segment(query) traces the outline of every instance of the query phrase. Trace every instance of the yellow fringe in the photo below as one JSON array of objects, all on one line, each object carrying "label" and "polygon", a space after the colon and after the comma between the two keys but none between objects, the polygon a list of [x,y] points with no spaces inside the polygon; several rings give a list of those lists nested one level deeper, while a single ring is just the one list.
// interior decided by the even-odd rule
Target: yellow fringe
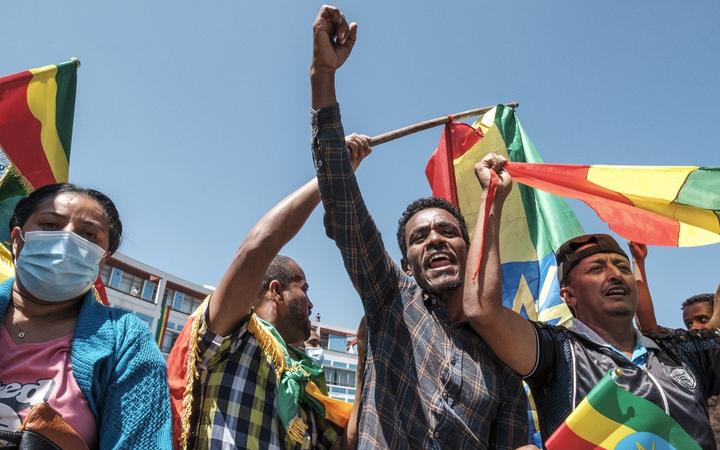
[{"label": "yellow fringe", "polygon": [[185,390],[183,396],[183,413],[181,419],[181,431],[179,441],[180,450],[187,450],[187,444],[189,433],[193,401],[193,387],[195,381],[199,376],[197,369],[199,333],[200,326],[202,322],[202,318],[209,302],[210,296],[208,296],[202,304],[197,308],[193,322],[188,353],[188,358]]},{"label": "yellow fringe", "polygon": [[298,416],[293,418],[287,429],[287,433],[290,438],[296,442],[303,443],[306,434],[308,430],[308,426],[305,420]]},{"label": "yellow fringe", "polygon": [[269,360],[274,366],[275,375],[278,382],[287,368],[284,350],[283,349],[272,334],[265,329],[260,323],[253,308],[251,312],[247,330],[254,336],[263,352]]}]

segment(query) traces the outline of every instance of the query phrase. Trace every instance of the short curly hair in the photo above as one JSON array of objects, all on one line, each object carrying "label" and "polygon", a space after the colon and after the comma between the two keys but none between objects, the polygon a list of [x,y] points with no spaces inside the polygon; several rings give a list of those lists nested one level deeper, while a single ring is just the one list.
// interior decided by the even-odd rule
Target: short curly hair
[{"label": "short curly hair", "polygon": [[409,204],[406,208],[398,222],[397,239],[402,255],[403,260],[407,257],[407,246],[405,240],[406,227],[408,222],[414,215],[423,210],[433,208],[442,209],[450,213],[458,220],[460,227],[462,236],[468,246],[470,243],[470,239],[466,223],[462,214],[459,209],[443,198],[435,197],[428,197],[418,199]]},{"label": "short curly hair", "polygon": [[693,304],[707,302],[712,309],[714,306],[714,295],[710,293],[704,293],[695,295],[694,295],[685,300],[681,305],[681,310],[685,311],[685,308]]}]

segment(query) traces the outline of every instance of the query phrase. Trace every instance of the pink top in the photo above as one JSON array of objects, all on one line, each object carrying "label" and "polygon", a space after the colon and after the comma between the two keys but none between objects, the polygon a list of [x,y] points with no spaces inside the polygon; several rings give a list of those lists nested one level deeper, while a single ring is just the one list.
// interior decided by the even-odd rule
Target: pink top
[{"label": "pink top", "polygon": [[79,388],[72,373],[71,356],[71,335],[60,337],[46,342],[38,343],[15,344],[5,327],[0,324],[0,430],[16,431],[33,406],[45,401],[64,417],[63,418],[86,442],[89,448],[94,448],[97,443],[97,424],[84,395]]}]

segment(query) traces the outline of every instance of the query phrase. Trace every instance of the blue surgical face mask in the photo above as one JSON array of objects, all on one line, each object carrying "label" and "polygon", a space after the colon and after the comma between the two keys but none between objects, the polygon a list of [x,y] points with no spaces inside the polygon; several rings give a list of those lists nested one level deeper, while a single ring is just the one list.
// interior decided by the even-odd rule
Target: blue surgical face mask
[{"label": "blue surgical face mask", "polygon": [[49,302],[59,302],[78,297],[87,292],[92,286],[98,276],[99,264],[105,253],[105,250],[70,231],[29,231],[22,236],[24,244],[16,261],[16,275],[23,288],[38,299]]},{"label": "blue surgical face mask", "polygon": [[306,348],[305,351],[306,355],[311,359],[316,366],[322,367],[322,363],[324,358],[324,349],[321,347],[317,347],[315,348]]}]

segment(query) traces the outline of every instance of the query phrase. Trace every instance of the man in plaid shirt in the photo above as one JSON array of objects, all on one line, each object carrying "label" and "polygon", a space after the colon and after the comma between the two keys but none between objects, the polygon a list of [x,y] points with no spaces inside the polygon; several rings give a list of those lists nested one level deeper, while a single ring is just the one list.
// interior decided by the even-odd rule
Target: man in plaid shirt
[{"label": "man in plaid shirt", "polygon": [[313,153],[325,214],[326,231],[340,249],[348,273],[362,300],[367,318],[367,346],[365,376],[360,416],[358,445],[359,449],[515,449],[527,442],[527,401],[518,377],[497,360],[485,343],[466,321],[463,312],[463,286],[466,276],[469,240],[463,217],[451,204],[438,199],[422,199],[410,205],[400,221],[398,239],[403,255],[401,267],[395,264],[386,252],[380,235],[365,206],[345,148],[339,110],[335,95],[334,74],[349,56],[356,39],[357,24],[348,25],[340,10],[324,5],[314,25],[314,51],[311,69],[313,138]]},{"label": "man in plaid shirt", "polygon": [[[208,302],[206,309],[188,321],[190,341],[198,343],[196,350],[187,351],[187,346],[175,345],[169,358],[169,367],[187,365],[187,372],[194,373],[197,368],[198,378],[190,377],[191,383],[178,383],[181,391],[191,399],[189,420],[182,409],[174,409],[175,437],[179,449],[322,449],[338,448],[343,430],[316,413],[299,399],[298,416],[307,427],[300,438],[292,435],[280,421],[278,362],[272,355],[252,327],[254,315],[270,323],[286,343],[304,341],[310,334],[310,313],[313,306],[307,295],[308,287],[304,272],[296,261],[276,254],[300,229],[320,200],[318,182],[314,179],[281,201],[263,216],[248,234]],[[352,135],[343,141],[352,155],[354,168],[367,153],[364,149],[369,139],[365,136]],[[287,345],[288,356],[296,361],[303,358],[299,351]],[[321,391],[325,388],[323,375],[316,383]],[[193,355],[197,355],[196,364],[190,364]]]}]

